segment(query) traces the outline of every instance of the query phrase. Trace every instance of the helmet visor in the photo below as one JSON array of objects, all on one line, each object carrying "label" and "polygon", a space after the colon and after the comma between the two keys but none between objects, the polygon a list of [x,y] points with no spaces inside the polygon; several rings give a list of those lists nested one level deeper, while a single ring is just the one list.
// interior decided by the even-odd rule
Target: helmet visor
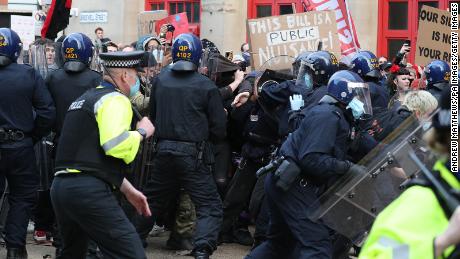
[{"label": "helmet visor", "polygon": [[348,82],[348,87],[353,93],[354,98],[353,98],[352,102],[360,103],[359,104],[360,108],[362,111],[361,119],[369,119],[373,114],[372,105],[371,101],[369,85],[366,83],[362,83]]},{"label": "helmet visor", "polygon": [[313,88],[313,81],[314,83],[313,75],[313,71],[310,64],[303,61],[302,60],[300,67],[299,72],[297,76],[296,83],[296,85],[304,88],[308,91],[312,90]]}]

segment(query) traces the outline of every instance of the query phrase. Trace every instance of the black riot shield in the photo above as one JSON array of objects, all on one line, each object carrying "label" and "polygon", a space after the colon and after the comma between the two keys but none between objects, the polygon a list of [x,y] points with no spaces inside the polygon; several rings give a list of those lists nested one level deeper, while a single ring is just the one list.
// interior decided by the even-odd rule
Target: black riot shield
[{"label": "black riot shield", "polygon": [[39,191],[46,191],[50,189],[54,173],[54,162],[53,155],[55,147],[53,141],[52,143],[53,136],[51,135],[43,139],[36,143],[34,148],[35,150],[37,167],[40,175],[40,180]]},{"label": "black riot shield", "polygon": [[137,154],[136,158],[133,163],[133,173],[131,179],[133,184],[138,190],[142,190],[144,186],[149,178],[152,172],[153,166],[153,162],[155,146],[155,142],[153,138],[149,138],[142,142],[138,153]]},{"label": "black riot shield", "polygon": [[427,144],[423,140],[424,130],[416,118],[412,116],[401,125],[373,150],[358,163],[366,167],[367,173],[356,175],[345,175],[341,178],[319,198],[313,206],[309,218],[316,221],[320,220],[334,230],[348,238],[358,245],[364,240],[376,216],[390,203],[397,198],[411,178],[417,177],[420,169],[410,157],[409,153],[414,152],[426,166],[430,168],[434,165],[435,159],[427,148]]}]

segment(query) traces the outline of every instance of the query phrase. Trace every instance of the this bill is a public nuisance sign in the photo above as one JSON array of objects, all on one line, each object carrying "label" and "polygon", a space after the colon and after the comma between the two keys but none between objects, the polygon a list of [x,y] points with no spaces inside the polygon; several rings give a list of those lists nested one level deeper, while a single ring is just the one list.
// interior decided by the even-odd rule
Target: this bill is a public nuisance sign
[{"label": "this bill is a public nuisance sign", "polygon": [[[274,16],[248,20],[247,24],[254,69],[258,69],[266,62],[272,58],[278,56],[286,56],[295,57],[300,53],[306,51],[313,51],[317,50],[319,42],[322,42],[322,49],[331,52],[340,57],[340,44],[338,38],[335,13],[334,11],[320,11],[278,16]],[[271,67],[273,69],[289,69],[292,65],[291,59],[280,59],[279,63]]]},{"label": "this bill is a public nuisance sign", "polygon": [[420,11],[418,35],[417,40],[415,62],[418,65],[425,66],[434,59],[443,60],[450,63],[451,55],[451,17],[450,12],[424,5]]}]

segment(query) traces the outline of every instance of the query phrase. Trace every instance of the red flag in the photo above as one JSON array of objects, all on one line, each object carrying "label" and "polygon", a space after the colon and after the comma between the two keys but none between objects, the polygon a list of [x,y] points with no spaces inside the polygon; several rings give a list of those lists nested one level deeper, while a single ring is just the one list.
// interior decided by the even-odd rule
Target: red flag
[{"label": "red flag", "polygon": [[45,22],[41,31],[42,38],[46,38],[54,40],[57,36],[57,33],[67,27],[69,23],[69,19],[72,0],[52,0],[52,3],[48,12],[46,18]]},{"label": "red flag", "polygon": [[[161,26],[164,24],[171,24],[175,27],[174,36],[177,36],[183,33],[188,33],[189,31],[189,25],[186,11],[182,13],[180,13],[173,15],[169,16],[156,22],[155,29],[155,31],[159,34]],[[167,37],[166,38],[167,42],[171,42],[173,36],[171,33],[167,33]]]},{"label": "red flag", "polygon": [[341,52],[343,56],[348,56],[350,57],[359,50],[360,46],[352,18],[350,14],[345,0],[307,0],[308,3],[304,5],[309,11],[315,11],[334,10],[336,14],[336,18],[339,40],[341,44]]}]

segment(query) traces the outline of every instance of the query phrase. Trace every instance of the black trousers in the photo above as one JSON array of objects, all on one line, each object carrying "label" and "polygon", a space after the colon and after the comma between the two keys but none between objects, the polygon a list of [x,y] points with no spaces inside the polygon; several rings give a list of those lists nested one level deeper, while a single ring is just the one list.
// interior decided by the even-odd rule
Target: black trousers
[{"label": "black trousers", "polygon": [[198,150],[195,144],[191,143],[168,141],[160,141],[157,146],[157,152],[153,161],[153,171],[152,175],[144,189],[144,193],[147,197],[153,216],[149,219],[138,217],[136,219],[136,227],[142,239],[146,238],[155,221],[164,221],[163,217],[169,206],[182,187],[190,197],[195,206],[197,217],[196,226],[194,236],[194,244],[195,248],[202,247],[208,247],[212,251],[216,249],[217,239],[220,229],[222,221],[222,203],[219,196],[213,176],[209,168],[202,161],[197,159],[198,155]]},{"label": "black trousers", "polygon": [[254,162],[248,159],[243,159],[239,167],[236,172],[231,181],[226,195],[223,203],[224,213],[224,218],[222,228],[222,232],[226,233],[232,230],[232,227],[235,221],[238,217],[242,210],[246,207],[248,203],[255,184],[257,180],[256,175],[257,170],[263,165]]},{"label": "black trousers", "polygon": [[5,240],[8,247],[15,248],[19,248],[25,246],[26,242],[27,228],[36,199],[36,193],[39,183],[38,173],[36,169],[35,158],[35,153],[33,147],[23,147],[19,148],[0,148],[0,177],[4,178],[8,181],[9,193],[8,195],[9,209],[5,228],[6,232],[6,236]]},{"label": "black trousers", "polygon": [[63,243],[61,255],[57,258],[65,259],[69,258],[74,259],[85,258],[89,239],[93,240],[99,247],[105,258],[123,258],[142,259],[146,258],[144,249],[137,233],[134,227],[129,221],[119,205],[108,184],[101,180],[90,175],[78,174],[73,175],[66,175],[55,177],[51,189],[51,197]]}]

